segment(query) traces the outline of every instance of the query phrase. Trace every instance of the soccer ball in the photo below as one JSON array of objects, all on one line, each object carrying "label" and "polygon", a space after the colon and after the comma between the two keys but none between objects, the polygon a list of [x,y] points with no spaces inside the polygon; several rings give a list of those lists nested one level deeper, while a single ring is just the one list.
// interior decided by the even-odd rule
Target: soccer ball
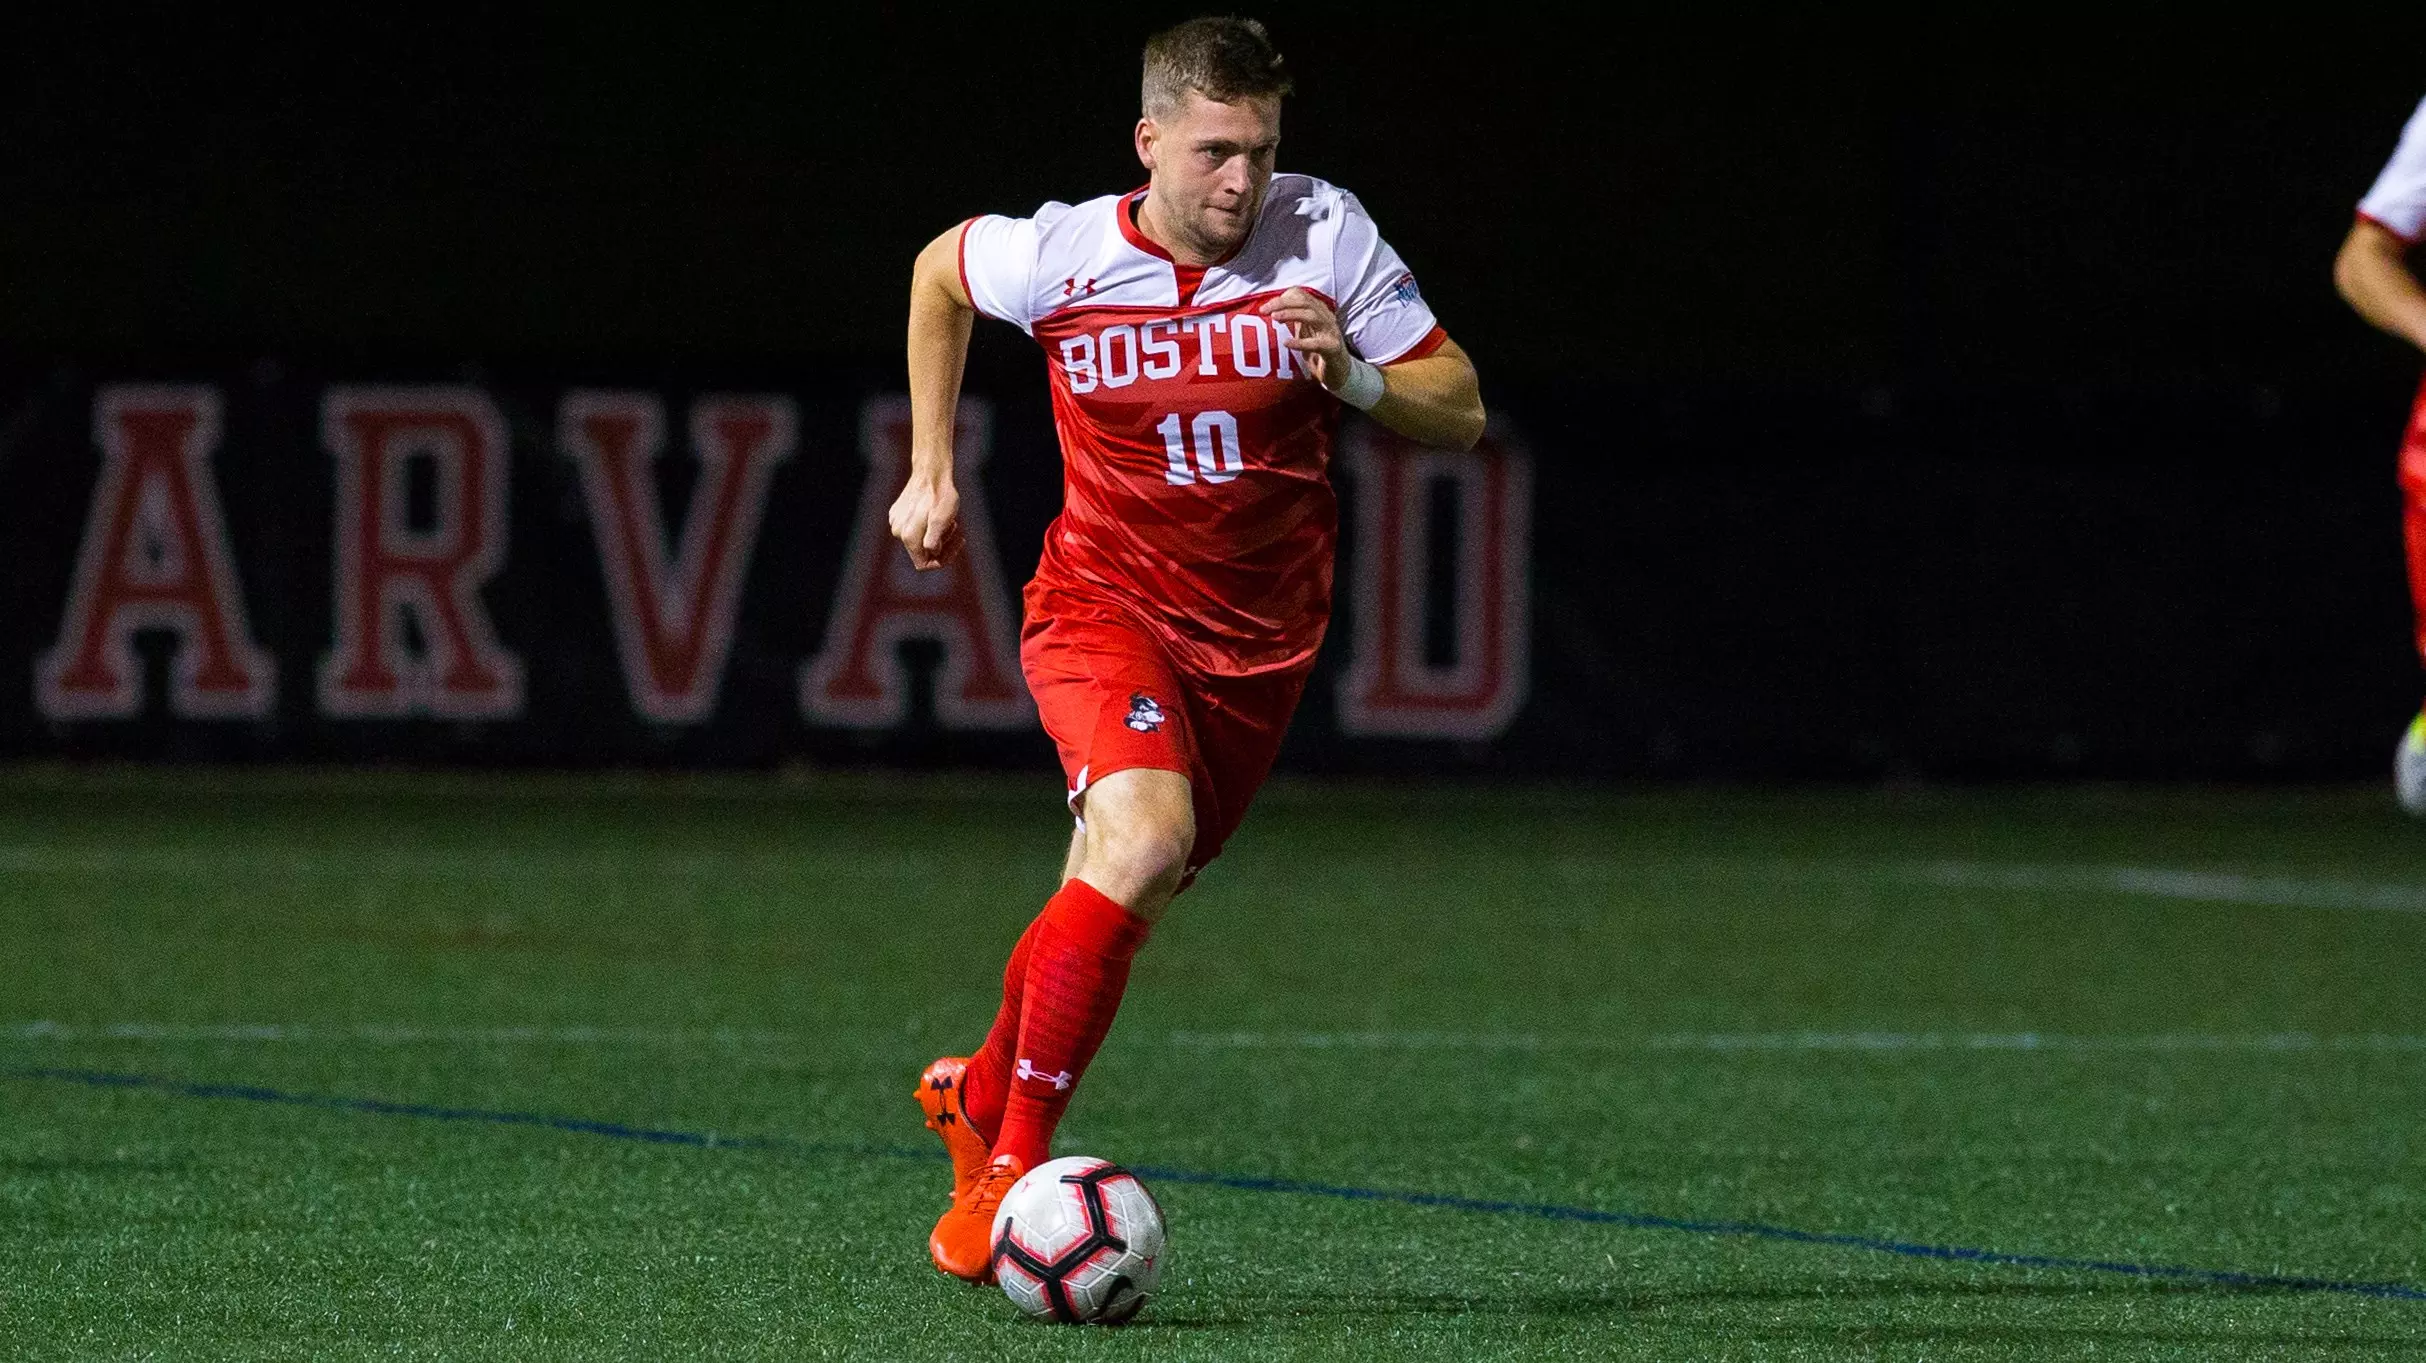
[{"label": "soccer ball", "polygon": [[1050,1160],[1021,1177],[1004,1197],[992,1228],[992,1265],[997,1280],[1014,1304],[1031,1317],[1068,1323],[1121,1324],[1145,1306],[1159,1279],[1166,1232],[1158,1204],[1135,1174],[1102,1159],[1073,1156]]}]

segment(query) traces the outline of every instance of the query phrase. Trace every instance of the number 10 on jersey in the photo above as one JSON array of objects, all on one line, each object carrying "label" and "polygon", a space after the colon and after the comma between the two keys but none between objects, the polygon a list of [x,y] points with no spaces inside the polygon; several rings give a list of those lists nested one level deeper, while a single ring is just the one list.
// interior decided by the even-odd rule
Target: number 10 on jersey
[{"label": "number 10 on jersey", "polygon": [[1194,451],[1194,469],[1190,465],[1188,444],[1183,444],[1182,417],[1176,413],[1166,415],[1156,428],[1164,438],[1167,461],[1166,480],[1169,485],[1191,485],[1198,481],[1199,474],[1207,483],[1222,484],[1235,478],[1244,469],[1237,420],[1230,412],[1212,409],[1196,415],[1186,430]]}]

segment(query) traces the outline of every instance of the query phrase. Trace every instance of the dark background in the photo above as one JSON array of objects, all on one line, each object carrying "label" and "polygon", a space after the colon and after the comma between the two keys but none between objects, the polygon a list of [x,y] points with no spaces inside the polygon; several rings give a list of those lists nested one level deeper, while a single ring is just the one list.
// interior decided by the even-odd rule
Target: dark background
[{"label": "dark background", "polygon": [[[1540,459],[1534,704],[1503,752],[1438,755],[1451,765],[1686,775],[2354,775],[2374,772],[2417,697],[2391,463],[2417,360],[2352,318],[2330,291],[2330,256],[2426,81],[2426,14],[2306,12],[2239,24],[2183,13],[1925,17],[1728,10],[1576,20],[1506,7],[1478,14],[1336,7],[1267,14],[1299,75],[1281,160],[1358,191]],[[431,9],[343,22],[118,11],[17,23],[0,62],[0,358],[23,374],[213,374],[276,358],[352,378],[489,368],[688,383],[799,374],[897,385],[903,283],[917,246],[961,217],[1129,187],[1138,43],[1184,7],[631,16],[595,9],[476,16]],[[1009,420],[1042,418],[1033,348],[986,328],[971,373]]]}]

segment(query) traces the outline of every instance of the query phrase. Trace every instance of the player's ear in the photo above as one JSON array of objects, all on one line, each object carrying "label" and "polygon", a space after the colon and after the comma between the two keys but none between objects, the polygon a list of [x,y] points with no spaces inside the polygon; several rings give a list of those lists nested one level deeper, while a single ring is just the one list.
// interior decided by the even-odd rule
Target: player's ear
[{"label": "player's ear", "polygon": [[1153,149],[1158,136],[1158,130],[1151,119],[1141,117],[1134,130],[1134,143],[1136,152],[1141,163],[1150,173],[1155,167]]}]

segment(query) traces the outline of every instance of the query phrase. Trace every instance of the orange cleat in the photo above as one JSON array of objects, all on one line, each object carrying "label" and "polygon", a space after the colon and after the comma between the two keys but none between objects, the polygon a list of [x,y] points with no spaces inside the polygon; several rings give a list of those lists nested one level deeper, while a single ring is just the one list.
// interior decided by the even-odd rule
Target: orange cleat
[{"label": "orange cleat", "polygon": [[992,1157],[984,1138],[969,1123],[963,1104],[963,1083],[968,1057],[947,1057],[936,1059],[923,1072],[915,1095],[925,1115],[925,1125],[940,1136],[952,1161],[954,1177],[952,1197],[956,1203],[966,1196]]},{"label": "orange cleat", "polygon": [[930,1235],[930,1255],[940,1271],[977,1284],[992,1281],[992,1230],[996,1214],[1005,1195],[1026,1171],[1018,1156],[1006,1153],[995,1157],[978,1172],[965,1193],[956,1197],[953,1206],[941,1216]]}]

